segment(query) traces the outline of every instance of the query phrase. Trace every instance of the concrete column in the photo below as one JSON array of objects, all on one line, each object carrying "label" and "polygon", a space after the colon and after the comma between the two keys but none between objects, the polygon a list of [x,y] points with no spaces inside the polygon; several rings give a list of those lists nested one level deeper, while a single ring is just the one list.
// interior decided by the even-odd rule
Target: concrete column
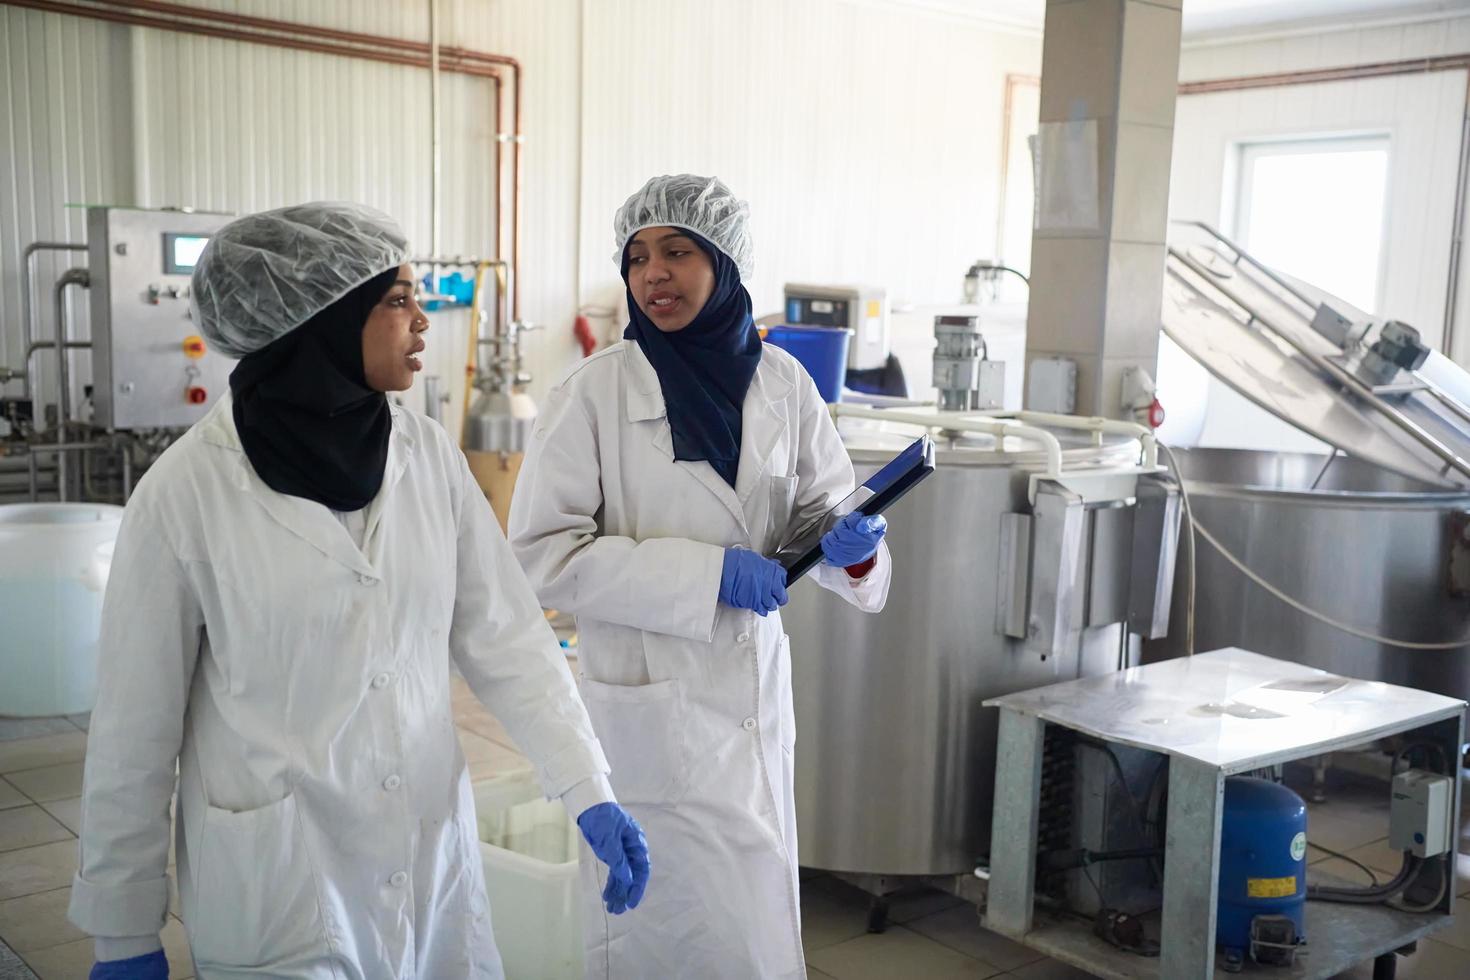
[{"label": "concrete column", "polygon": [[1178,72],[1182,0],[1047,0],[1037,155],[1039,163],[1026,354],[1028,384],[1035,359],[1060,356],[1077,362],[1077,413],[1129,418],[1121,406],[1121,380],[1126,369],[1137,366],[1155,374],[1162,295],[1172,142]]}]

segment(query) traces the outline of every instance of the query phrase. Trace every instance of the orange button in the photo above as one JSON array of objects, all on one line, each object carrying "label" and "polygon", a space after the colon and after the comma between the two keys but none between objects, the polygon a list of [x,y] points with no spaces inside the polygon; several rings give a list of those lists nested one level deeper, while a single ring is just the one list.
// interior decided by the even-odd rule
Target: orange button
[{"label": "orange button", "polygon": [[185,338],[182,345],[184,354],[191,359],[197,359],[203,357],[207,349],[205,342],[201,337],[196,335]]},{"label": "orange button", "polygon": [[186,399],[190,405],[202,405],[207,401],[208,395],[206,389],[199,386],[192,386],[186,389]]}]

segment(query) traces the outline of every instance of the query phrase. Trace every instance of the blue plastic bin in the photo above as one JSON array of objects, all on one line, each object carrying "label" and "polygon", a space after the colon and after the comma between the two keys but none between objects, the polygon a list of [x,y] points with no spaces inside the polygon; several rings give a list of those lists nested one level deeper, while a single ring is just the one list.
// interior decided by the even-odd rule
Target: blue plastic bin
[{"label": "blue plastic bin", "polygon": [[778,325],[770,328],[766,338],[768,342],[789,352],[801,363],[815,382],[824,400],[829,404],[839,402],[845,378],[850,335],[851,331],[846,328],[811,326]]}]

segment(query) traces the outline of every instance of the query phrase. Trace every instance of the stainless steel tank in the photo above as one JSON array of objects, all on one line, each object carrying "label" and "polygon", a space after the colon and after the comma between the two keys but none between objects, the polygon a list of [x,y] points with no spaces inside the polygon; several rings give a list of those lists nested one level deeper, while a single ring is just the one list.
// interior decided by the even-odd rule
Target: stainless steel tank
[{"label": "stainless steel tank", "polygon": [[[1043,466],[1040,453],[996,450],[993,438],[937,440],[936,473],[887,512],[894,577],[885,611],[868,616],[808,580],[796,585],[782,617],[790,634],[797,728],[796,785],[800,859],[802,865],[847,873],[901,876],[969,874],[989,848],[997,716],[981,702],[989,697],[1116,669],[1131,656],[1120,621],[1090,627],[1086,623],[1117,614],[1120,586],[1127,582],[1132,540],[1131,499],[1087,503],[1078,559],[1077,639],[1060,655],[1006,634],[1007,603],[1027,588],[1025,562],[1017,563],[1016,521],[1037,511],[1028,498],[1029,478]],[[1058,432],[1067,468],[1128,467],[1139,455],[1138,443],[1116,437],[1094,446],[1090,437]],[[917,430],[877,433],[841,427],[860,482],[911,440]],[[1038,544],[1032,562],[1031,632],[1042,600],[1033,590],[1057,587],[1040,581],[1045,563]]]},{"label": "stainless steel tank", "polygon": [[[1252,582],[1202,538],[1198,543],[1195,630],[1196,651],[1234,646],[1350,676],[1374,679],[1470,700],[1470,592],[1470,581],[1458,581],[1470,556],[1470,490],[1437,488],[1350,457],[1224,449],[1176,450],[1196,521],[1261,578],[1314,610],[1344,624],[1386,638],[1417,643],[1466,642],[1453,650],[1413,650],[1356,637],[1296,610]],[[1184,653],[1186,561],[1177,563],[1171,635],[1145,645],[1145,659],[1153,661]]]},{"label": "stainless steel tank", "polygon": [[[1180,223],[1170,235],[1162,327],[1177,346],[1237,395],[1277,418],[1266,425],[1284,426],[1327,444],[1322,454],[1206,448],[1176,451],[1198,524],[1269,588],[1245,575],[1202,536],[1198,541],[1195,650],[1234,646],[1352,676],[1375,679],[1461,698],[1470,697],[1470,432],[1470,374],[1428,347],[1409,326],[1374,316],[1267,267],[1217,231],[1199,223]],[[1186,649],[1184,594],[1175,594],[1172,635],[1147,647],[1148,660],[1178,655]],[[1415,649],[1401,644],[1452,645],[1447,649]]]}]

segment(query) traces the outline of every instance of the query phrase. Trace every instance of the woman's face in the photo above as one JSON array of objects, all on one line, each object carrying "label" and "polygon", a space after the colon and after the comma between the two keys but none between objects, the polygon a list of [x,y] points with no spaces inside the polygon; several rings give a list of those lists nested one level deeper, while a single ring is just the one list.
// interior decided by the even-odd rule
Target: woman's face
[{"label": "woman's face", "polygon": [[425,349],[423,334],[428,328],[428,320],[418,304],[411,265],[405,263],[399,268],[397,279],[369,314],[362,332],[364,374],[369,387],[379,392],[404,391],[411,387],[414,374],[422,369],[422,363],[416,355]]},{"label": "woman's face", "polygon": [[710,298],[716,285],[712,261],[685,231],[670,227],[651,227],[638,232],[629,243],[627,283],[638,307],[661,332],[674,333],[688,326]]}]

